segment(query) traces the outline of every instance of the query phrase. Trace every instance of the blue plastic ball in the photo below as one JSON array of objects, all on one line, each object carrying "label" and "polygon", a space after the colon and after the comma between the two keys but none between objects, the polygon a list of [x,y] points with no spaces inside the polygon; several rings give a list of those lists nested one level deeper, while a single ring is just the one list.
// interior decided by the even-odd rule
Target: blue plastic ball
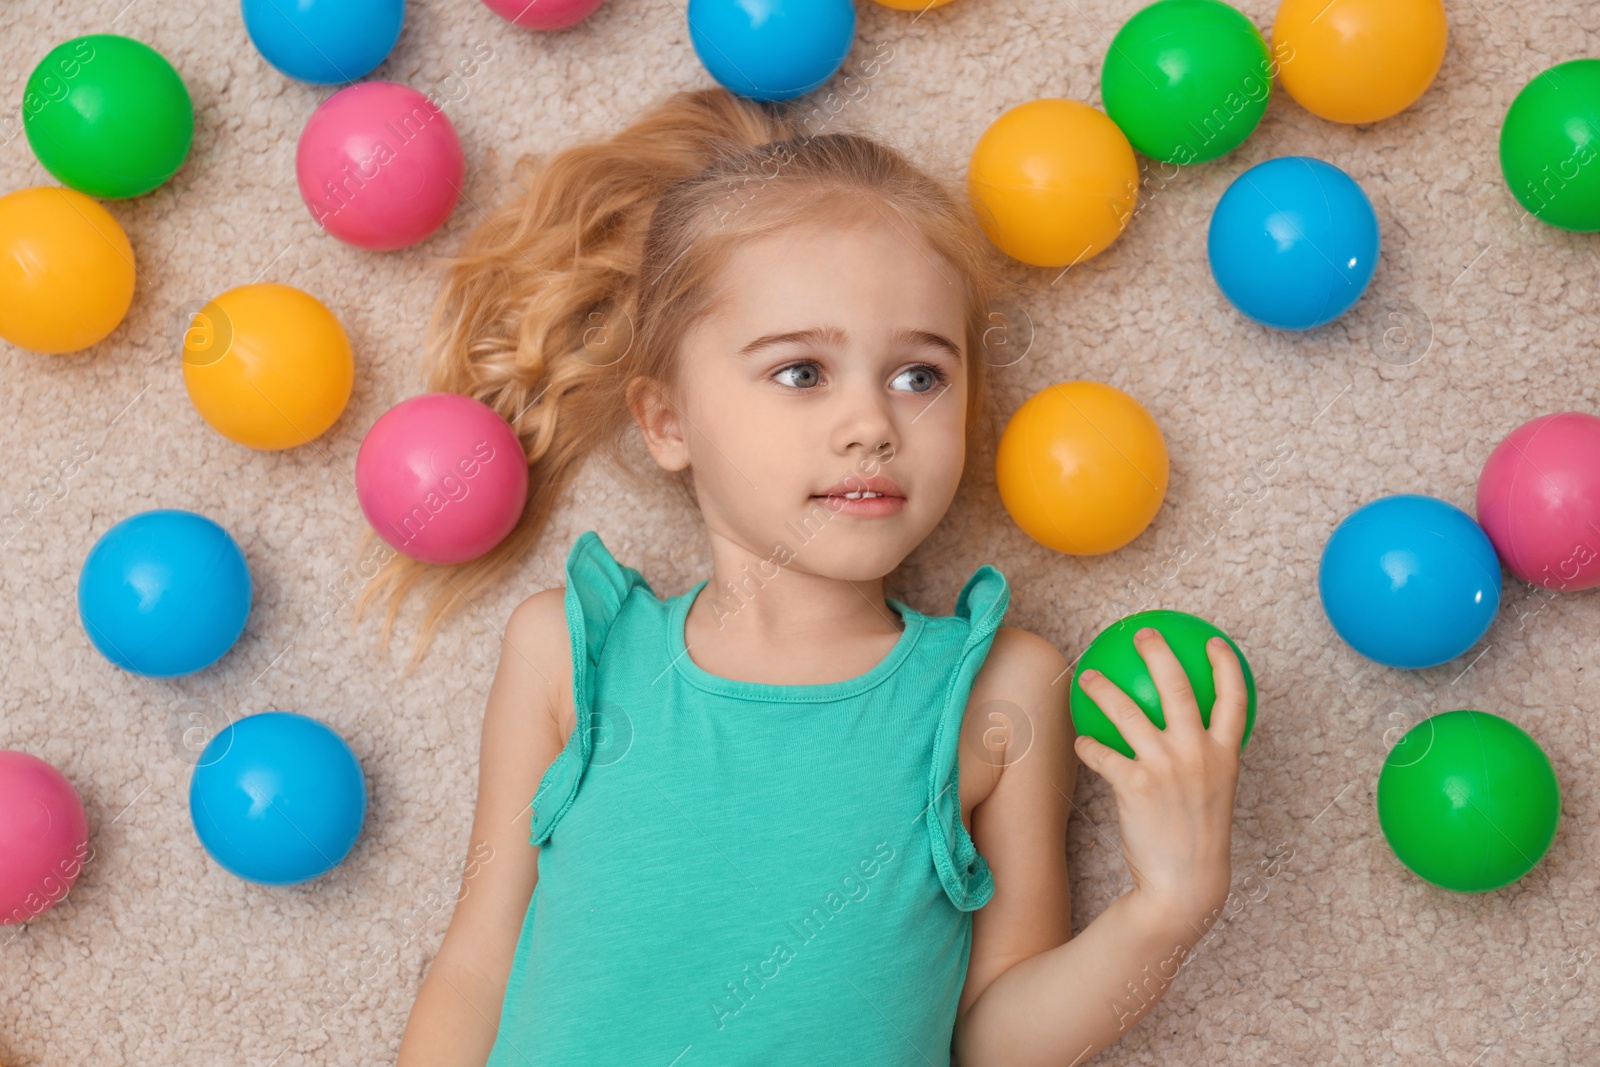
[{"label": "blue plastic ball", "polygon": [[309,83],[330,85],[354,81],[373,71],[390,53],[398,40],[404,20],[404,0],[242,0],[243,19],[250,39],[268,62],[286,75]]},{"label": "blue plastic ball", "polygon": [[241,879],[265,885],[289,885],[311,880],[339,865],[354,845],[363,826],[367,804],[366,782],[357,758],[337,732],[316,719],[293,712],[271,711],[248,716],[226,726],[207,744],[191,778],[189,799],[192,821],[201,844],[218,864]]},{"label": "blue plastic ball", "polygon": [[756,100],[786,100],[806,94],[828,80],[842,65],[853,43],[857,15],[852,0],[688,0],[687,16],[692,44],[703,64],[717,81],[732,92]]},{"label": "blue plastic ball", "polygon": [[1265,325],[1286,330],[1305,330],[1333,320],[1354,304],[1368,286],[1376,266],[1380,245],[1378,222],[1370,201],[1357,183],[1339,168],[1315,158],[1292,156],[1270,160],[1254,166],[1235,179],[1218,202],[1208,229],[1208,255],[1213,276],[1227,299],[1245,315]]},{"label": "blue plastic ball", "polygon": [[162,678],[192,674],[218,661],[235,643],[244,629],[252,599],[252,584],[245,556],[228,532],[209,518],[185,510],[159,509],[133,515],[112,526],[91,549],[79,574],[78,601],[80,619],[93,645],[115,665],[139,675]]},{"label": "blue plastic ball", "polygon": [[1319,569],[1319,590],[1324,610],[1338,635],[1360,654],[1387,666],[1409,669],[1430,667],[1449,661],[1470,649],[1488,630],[1496,614],[1503,589],[1500,564],[1488,535],[1466,512],[1444,501],[1414,493],[1382,497],[1355,510],[1336,527],[1324,548]]}]

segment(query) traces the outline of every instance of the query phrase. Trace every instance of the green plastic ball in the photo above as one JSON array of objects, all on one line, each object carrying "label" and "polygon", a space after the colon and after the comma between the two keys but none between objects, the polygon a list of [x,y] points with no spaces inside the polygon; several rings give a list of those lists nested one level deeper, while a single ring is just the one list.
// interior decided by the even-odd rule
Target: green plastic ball
[{"label": "green plastic ball", "polygon": [[1166,729],[1158,690],[1134,641],[1134,635],[1146,625],[1160,632],[1189,678],[1204,726],[1208,726],[1216,695],[1213,672],[1205,644],[1212,637],[1221,636],[1239,657],[1248,695],[1245,730],[1241,739],[1241,751],[1247,746],[1256,716],[1256,686],[1250,665],[1231,638],[1207,620],[1175,610],[1149,610],[1127,616],[1098,634],[1079,659],[1070,691],[1070,710],[1076,732],[1089,736],[1133,759],[1135,752],[1098,704],[1080,687],[1079,678],[1084,670],[1097,670],[1132,699],[1158,728]]},{"label": "green plastic ball", "polygon": [[1137,151],[1155,160],[1183,165],[1214,159],[1238,147],[1256,129],[1266,109],[1275,72],[1265,38],[1245,14],[1220,0],[1159,0],[1130,17],[1113,39],[1103,63],[1101,85],[1103,106]]},{"label": "green plastic ball", "polygon": [[1502,126],[1499,147],[1503,175],[1514,196],[1534,217],[1559,228],[1580,232],[1600,232],[1600,115],[1600,58],[1585,58],[1562,63],[1537,75],[1513,100]]},{"label": "green plastic ball", "polygon": [[1435,714],[1416,725],[1391,749],[1378,779],[1376,800],[1381,828],[1395,854],[1408,869],[1430,883],[1459,892],[1481,892],[1500,888],[1519,880],[1536,866],[1554,840],[1560,812],[1560,790],[1551,762],[1537,743],[1522,729],[1502,717],[1480,711],[1464,709]]},{"label": "green plastic ball", "polygon": [[96,34],[71,39],[53,49],[34,69],[25,88],[22,110],[25,133],[41,164],[63,185],[102,199],[130,198],[152,191],[173,176],[186,159],[195,133],[192,101],[180,76],[168,61],[144,43],[120,35]]}]

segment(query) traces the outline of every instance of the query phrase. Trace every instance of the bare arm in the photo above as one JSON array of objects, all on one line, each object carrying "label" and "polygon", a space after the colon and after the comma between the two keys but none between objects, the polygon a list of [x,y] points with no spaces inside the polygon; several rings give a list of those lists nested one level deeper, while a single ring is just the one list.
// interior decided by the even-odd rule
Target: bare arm
[{"label": "bare arm", "polygon": [[995,888],[991,901],[973,913],[972,949],[957,1016],[964,1016],[983,991],[1011,966],[1066,942],[1071,936],[1070,890],[1065,838],[1078,762],[1071,749],[1075,735],[1066,703],[1066,661],[1048,641],[1025,631],[1002,625],[972,690],[968,720],[962,728],[963,759],[982,754],[968,763],[977,774],[999,772],[989,793],[972,811],[972,837],[993,873]]},{"label": "bare arm", "polygon": [[537,849],[529,844],[529,804],[542,776],[566,743],[559,713],[570,705],[571,667],[562,588],[540,592],[519,605],[508,623],[483,722],[478,790],[467,864],[453,917],[412,1010],[401,1042],[397,1067],[483,1067],[494,1043],[515,947],[537,877]]},{"label": "bare arm", "polygon": [[1197,921],[1193,927],[1172,916],[1135,889],[1118,898],[1075,938],[1012,966],[988,986],[957,1029],[956,1053],[961,1067],[1000,1065],[1007,1067],[1077,1067],[1100,1050],[1116,1042],[1158,1002],[1171,987],[1192,946],[1203,939],[1207,927]]},{"label": "bare arm", "polygon": [[[1188,677],[1158,634],[1149,640],[1136,639],[1160,694],[1168,726],[1159,730],[1127,696],[1104,678],[1080,675],[1080,685],[1107,713],[1137,755],[1131,760],[1090,738],[1080,736],[1072,744],[1083,761],[1109,781],[1116,795],[1124,853],[1136,887],[1115,901],[1077,937],[1009,963],[958,1014],[953,1050],[963,1067],[1073,1067],[1120,1038],[1167,992],[1190,951],[1220,914],[1228,891],[1232,816],[1247,695],[1238,659],[1227,647],[1207,648],[1218,690],[1209,728],[1202,725]],[[985,805],[1000,805],[986,817],[997,824],[1037,819],[1047,802],[1045,761],[1010,765]],[[1022,943],[1025,929],[1046,929],[1053,915],[1028,919],[1019,909],[1004,939]],[[1022,693],[1031,689],[1025,672],[1014,682]],[[1046,715],[1039,734],[1052,727]],[[1002,870],[996,866],[997,899]]]}]

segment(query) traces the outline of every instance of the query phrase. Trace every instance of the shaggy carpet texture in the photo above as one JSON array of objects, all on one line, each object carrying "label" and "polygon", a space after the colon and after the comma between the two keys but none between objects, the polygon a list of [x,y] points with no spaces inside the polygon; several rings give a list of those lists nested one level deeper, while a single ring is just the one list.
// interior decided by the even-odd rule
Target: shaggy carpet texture
[{"label": "shaggy carpet texture", "polygon": [[[437,93],[465,142],[469,183],[450,224],[423,245],[388,255],[355,250],[319,232],[293,179],[296,137],[328,89],[290,81],[251,46],[236,3],[145,0],[13,0],[0,8],[0,190],[54,183],[31,153],[17,114],[28,73],[52,46],[78,34],[112,31],[142,39],[174,61],[197,107],[194,151],[174,180],[146,197],[110,203],[139,257],[133,310],[110,339],[76,356],[43,356],[0,345],[7,400],[0,436],[4,536],[0,745],[46,758],[73,782],[87,806],[93,855],[68,899],[24,927],[0,928],[0,1064],[277,1067],[392,1063],[416,992],[446,927],[468,847],[481,719],[505,619],[523,597],[557,583],[572,538],[589,528],[668,596],[708,572],[699,519],[665,489],[641,491],[597,463],[562,503],[547,540],[502,587],[453,619],[416,675],[400,674],[417,619],[414,600],[385,658],[371,616],[355,627],[348,597],[363,582],[352,465],[364,431],[391,405],[422,390],[420,343],[438,284],[428,270],[506,190],[512,160],[612,132],[658,92],[713,84],[692,50],[681,0],[612,0],[577,28],[545,35],[512,27],[475,0],[411,0],[398,47],[372,75]],[[1041,633],[1074,659],[1100,629],[1131,610],[1162,605],[1208,616],[1236,637],[1255,668],[1261,710],[1240,778],[1230,908],[1156,1010],[1095,1062],[1132,1065],[1600,1064],[1600,828],[1594,714],[1600,710],[1600,593],[1553,595],[1507,576],[1500,614],[1480,644],[1450,664],[1409,673],[1372,664],[1338,640],[1315,587],[1321,547],[1342,516],[1383,493],[1425,492],[1473,512],[1476,479],[1490,448],[1521,422],[1555,410],[1600,411],[1595,240],[1528,219],[1503,184],[1496,151],[1500,122],[1518,89],[1550,64],[1600,53],[1600,19],[1592,5],[1554,0],[1449,0],[1451,39],[1438,81],[1409,111],[1361,129],[1318,120],[1276,88],[1260,130],[1228,157],[1145,179],[1138,216],[1109,251],[1067,272],[1020,267],[1006,318],[1015,359],[993,375],[1001,418],[1046,384],[1081,377],[1107,382],[1138,397],[1163,427],[1172,457],[1171,489],[1153,525],[1124,549],[1092,559],[1060,556],[1031,541],[1004,515],[986,454],[945,523],[904,567],[897,595],[926,611],[949,613],[962,580],[987,561],[1013,584],[1009,623]],[[879,134],[954,183],[985,126],[1011,105],[1049,95],[1100,103],[1099,69],[1109,39],[1142,0],[959,0],[919,15],[863,2],[847,72],[878,60],[866,92],[832,121]],[[1373,801],[1378,772],[1401,727],[1461,706],[1508,716],[1544,745],[1563,784],[1563,820],[1543,864],[1508,889],[1464,896],[1428,885],[1402,867],[1382,838]],[[218,868],[198,843],[186,805],[194,734],[270,708],[319,716],[348,739],[369,777],[370,809],[362,836],[342,867],[292,889],[251,885]],[[1383,253],[1369,292],[1339,321],[1300,335],[1259,327],[1228,306],[1207,270],[1205,225],[1226,185],[1253,163],[1293,153],[1330,160],[1363,184],[1379,215]],[[192,509],[223,523],[247,553],[256,593],[245,636],[215,667],[176,681],[144,680],[113,667],[89,643],[75,609],[77,573],[95,540],[121,518],[159,506]],[[188,316],[221,290],[258,280],[290,282],[321,298],[346,325],[357,355],[356,391],[340,421],[314,444],[278,454],[246,450],[211,431],[186,399],[177,351]],[[1083,770],[1068,841],[1075,931],[1129,887],[1110,788]],[[1241,9],[1269,31],[1273,0],[1242,0]]]}]

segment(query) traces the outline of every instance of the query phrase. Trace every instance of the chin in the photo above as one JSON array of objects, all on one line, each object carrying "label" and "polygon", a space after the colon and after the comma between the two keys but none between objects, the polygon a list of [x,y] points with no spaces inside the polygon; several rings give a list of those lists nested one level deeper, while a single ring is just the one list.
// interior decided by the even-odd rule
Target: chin
[{"label": "chin", "polygon": [[764,533],[751,537],[750,542],[775,546],[769,554],[772,563],[839,580],[874,581],[892,572],[930,533],[937,520],[930,522],[918,507],[902,507],[890,515],[855,515],[843,510],[835,511],[812,497],[804,507],[795,509],[792,517],[773,526],[753,522],[749,528],[764,527]]},{"label": "chin", "polygon": [[892,572],[915,547],[917,540],[902,530],[852,528],[843,521],[836,520],[822,533],[802,545],[790,542],[795,549],[795,562],[809,572],[840,580],[857,581],[875,581]]}]

